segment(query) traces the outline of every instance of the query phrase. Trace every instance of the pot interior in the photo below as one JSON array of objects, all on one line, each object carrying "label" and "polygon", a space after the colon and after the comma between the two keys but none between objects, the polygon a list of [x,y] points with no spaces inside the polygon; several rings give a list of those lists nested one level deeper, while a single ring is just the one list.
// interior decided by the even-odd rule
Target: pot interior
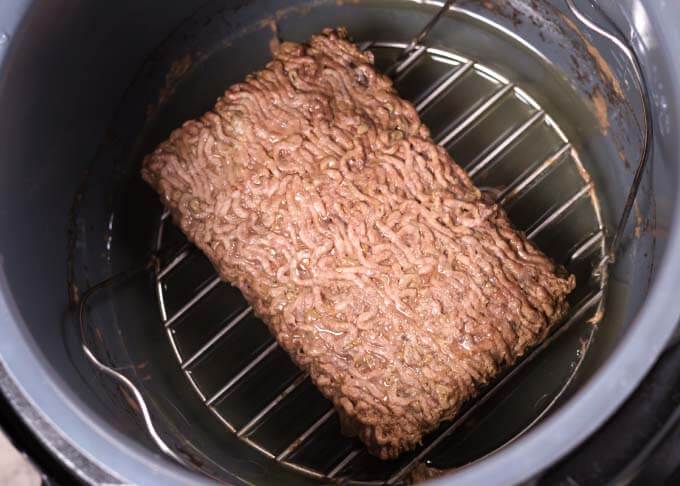
[{"label": "pot interior", "polygon": [[[56,145],[52,154],[63,175],[52,181],[37,174],[37,202],[28,203],[29,214],[37,215],[58,198],[61,212],[76,192],[69,215],[68,264],[43,269],[36,263],[23,268],[24,275],[49,274],[29,290],[18,263],[47,244],[45,230],[20,221],[17,231],[33,245],[10,250],[22,258],[6,262],[6,275],[30,334],[39,334],[48,309],[61,309],[62,323],[50,342],[44,335],[35,339],[76,396],[130,440],[151,451],[157,450],[139,417],[139,407],[128,391],[100,376],[82,356],[78,327],[65,302],[64,279],[73,305],[85,289],[115,273],[142,265],[154,250],[161,255],[160,268],[95,294],[88,308],[88,338],[97,357],[126,373],[141,391],[160,437],[196,470],[227,481],[315,481],[333,478],[376,482],[403,478],[416,460],[438,469],[453,469],[479,461],[513,441],[566,404],[610,356],[643,301],[654,275],[656,213],[651,170],[646,171],[621,255],[606,274],[594,272],[613,233],[632,178],[641,144],[640,111],[630,71],[608,44],[586,33],[558,0],[531,7],[523,2],[460,2],[431,30],[424,53],[394,81],[400,95],[422,106],[421,117],[460,165],[473,172],[475,182],[500,200],[515,225],[533,238],[541,249],[576,275],[578,286],[571,298],[573,317],[549,346],[494,391],[482,404],[472,402],[464,419],[421,458],[418,451],[386,463],[369,456],[356,440],[343,437],[330,406],[273,342],[264,325],[247,312],[247,305],[237,290],[216,281],[213,268],[164,217],[158,198],[139,178],[140,160],[182,123],[207,111],[226,88],[267,63],[273,37],[301,42],[327,26],[345,25],[354,40],[375,53],[377,66],[385,70],[437,9],[438,3],[390,2],[279,2],[233,5],[213,1],[191,14],[173,6],[145,42],[152,50],[131,57],[139,69],[111,79],[115,90],[102,83],[79,99],[69,90],[71,105],[41,111],[50,123],[84,113],[99,120],[85,133],[68,135],[79,147]],[[121,62],[135,47],[126,40],[110,62]],[[46,223],[49,234],[63,232],[64,215]],[[73,54],[73,69],[86,74],[88,59]],[[41,96],[57,96],[56,87],[39,85]],[[423,442],[426,449],[450,424],[446,424]],[[42,313],[30,304],[50,293]],[[174,30],[162,43],[159,33],[170,26]],[[23,201],[15,189],[12,208]],[[116,110],[112,117],[96,103]],[[135,22],[130,15],[119,22]]]}]

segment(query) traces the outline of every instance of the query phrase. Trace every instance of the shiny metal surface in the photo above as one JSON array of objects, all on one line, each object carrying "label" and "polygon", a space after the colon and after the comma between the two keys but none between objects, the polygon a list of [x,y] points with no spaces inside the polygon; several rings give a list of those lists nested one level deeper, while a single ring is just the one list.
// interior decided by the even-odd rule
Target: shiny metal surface
[{"label": "shiny metal surface", "polygon": [[642,147],[639,160],[636,166],[635,174],[626,198],[626,202],[605,258],[608,261],[616,258],[621,243],[641,182],[643,173],[651,156],[651,151],[653,144],[653,123],[651,109],[650,95],[645,77],[641,68],[639,60],[633,48],[627,44],[618,36],[611,33],[591,20],[575,5],[574,0],[565,0],[570,10],[579,21],[584,24],[587,28],[608,40],[617,50],[623,54],[633,69],[635,76],[635,81],[642,104],[644,125]]}]

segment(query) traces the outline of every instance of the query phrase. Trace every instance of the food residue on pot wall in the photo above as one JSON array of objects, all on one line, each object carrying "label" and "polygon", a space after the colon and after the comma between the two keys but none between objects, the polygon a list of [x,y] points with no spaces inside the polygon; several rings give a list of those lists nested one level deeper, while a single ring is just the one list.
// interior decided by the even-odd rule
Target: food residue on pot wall
[{"label": "food residue on pot wall", "polygon": [[157,104],[150,104],[147,108],[147,118],[153,117],[160,106],[167,102],[174,92],[175,88],[181,79],[189,70],[194,62],[191,54],[187,53],[172,63],[168,72],[165,77],[165,85],[160,89]]},{"label": "food residue on pot wall", "polygon": [[[598,86],[594,87],[590,94],[598,121],[603,134],[607,134],[610,127],[610,122],[608,116],[608,105],[626,100],[620,83],[610,66],[601,53],[588,39],[575,24],[570,18],[563,14],[559,14],[565,23],[579,38],[585,48],[585,52],[592,59],[594,70],[600,80],[605,91]],[[579,66],[576,64],[576,69],[579,70]]]},{"label": "food residue on pot wall", "polygon": [[591,95],[591,99],[593,103],[595,111],[601,131],[606,135],[608,132],[610,125],[608,114],[608,107],[607,102],[600,88],[595,86]]},{"label": "food residue on pot wall", "polygon": [[175,87],[182,77],[188,72],[192,65],[192,57],[189,52],[182,57],[172,63],[170,69],[166,75],[165,80],[165,86],[161,89],[159,97],[159,105],[167,101],[170,96],[174,91]]}]

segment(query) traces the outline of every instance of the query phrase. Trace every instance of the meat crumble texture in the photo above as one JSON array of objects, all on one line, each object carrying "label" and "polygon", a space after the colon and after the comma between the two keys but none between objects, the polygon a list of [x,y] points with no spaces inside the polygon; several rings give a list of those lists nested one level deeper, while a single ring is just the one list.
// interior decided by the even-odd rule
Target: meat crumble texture
[{"label": "meat crumble texture", "polygon": [[344,434],[357,435],[376,456],[387,460],[417,446],[425,434],[455,415],[477,390],[543,338],[567,311],[566,297],[576,284],[574,278],[555,265],[510,224],[503,210],[483,196],[467,175],[432,138],[411,104],[399,97],[388,78],[376,72],[371,52],[363,52],[348,40],[344,29],[327,29],[304,45],[283,42],[265,68],[228,89],[211,111],[175,130],[143,163],[142,176],[161,195],[176,224],[209,257],[223,279],[238,287],[280,344],[338,410]]}]

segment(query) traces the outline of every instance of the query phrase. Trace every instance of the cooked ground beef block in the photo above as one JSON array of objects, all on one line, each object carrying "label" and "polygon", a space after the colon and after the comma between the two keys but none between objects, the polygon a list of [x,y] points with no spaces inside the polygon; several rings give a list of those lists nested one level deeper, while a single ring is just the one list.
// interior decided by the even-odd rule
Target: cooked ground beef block
[{"label": "cooked ground beef block", "polygon": [[511,226],[501,207],[487,200],[445,150],[434,144],[412,105],[399,97],[388,78],[376,72],[371,52],[361,52],[342,29],[327,29],[305,45],[283,42],[265,68],[228,89],[211,111],[179,128],[143,161],[143,178],[160,193],[176,224],[209,258],[223,279],[238,287],[281,345],[337,409],[345,432],[359,437],[379,458],[390,459],[414,447],[441,422],[452,418],[477,390],[543,338],[567,311],[566,297],[576,283]]}]

